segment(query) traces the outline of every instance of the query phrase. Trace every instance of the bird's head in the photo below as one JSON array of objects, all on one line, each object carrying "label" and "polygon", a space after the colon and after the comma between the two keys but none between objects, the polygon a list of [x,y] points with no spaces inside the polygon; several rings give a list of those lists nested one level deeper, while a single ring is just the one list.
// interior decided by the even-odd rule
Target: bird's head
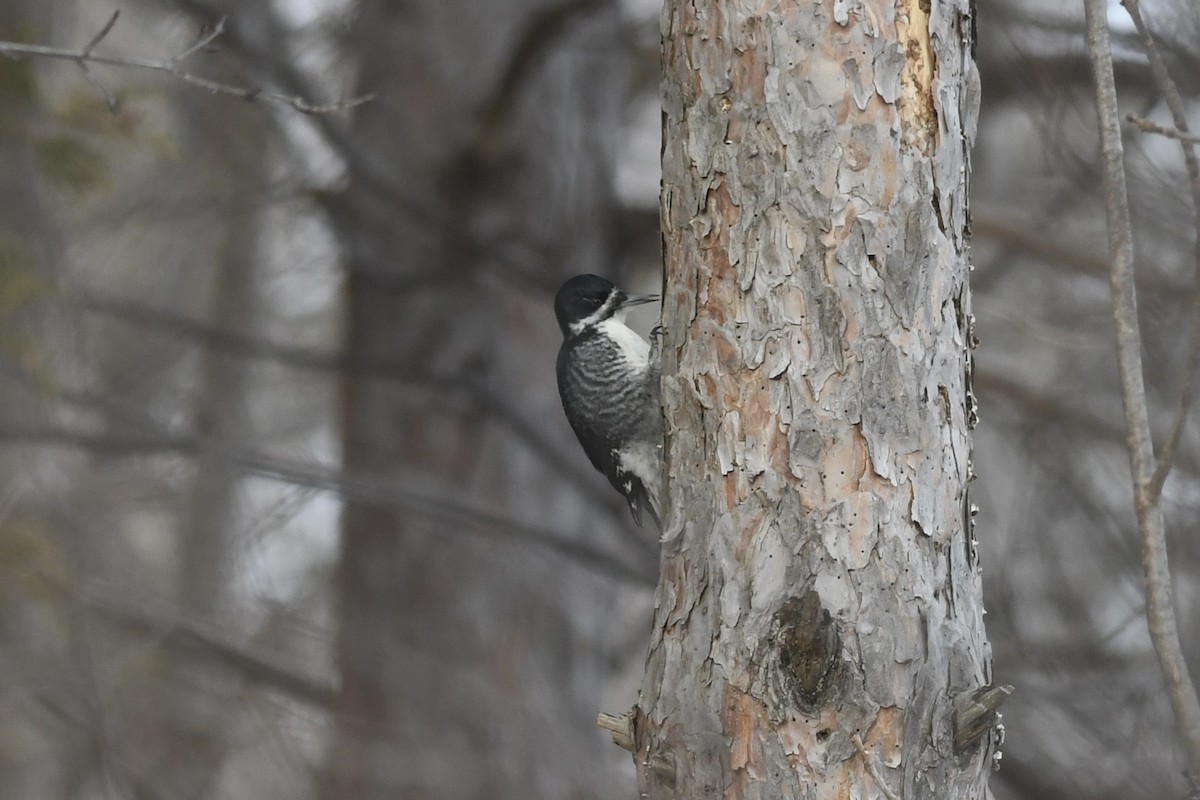
[{"label": "bird's head", "polygon": [[576,336],[605,320],[615,316],[619,318],[623,311],[633,306],[659,300],[658,294],[629,294],[621,290],[605,278],[590,274],[583,274],[571,278],[565,282],[556,295],[554,307],[557,320],[565,338]]}]

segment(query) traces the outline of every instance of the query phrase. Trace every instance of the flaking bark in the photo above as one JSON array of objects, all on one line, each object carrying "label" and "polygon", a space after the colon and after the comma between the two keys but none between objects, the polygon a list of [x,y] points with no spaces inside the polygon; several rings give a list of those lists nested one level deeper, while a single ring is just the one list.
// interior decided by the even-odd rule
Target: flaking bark
[{"label": "flaking bark", "polygon": [[968,3],[769,3],[670,0],[664,5],[664,127],[662,220],[667,258],[663,396],[667,422],[665,527],[662,566],[647,672],[634,724],[639,786],[648,798],[985,797],[992,736],[957,756],[954,744],[954,697],[992,682],[969,500],[971,398],[966,186],[978,99]]}]

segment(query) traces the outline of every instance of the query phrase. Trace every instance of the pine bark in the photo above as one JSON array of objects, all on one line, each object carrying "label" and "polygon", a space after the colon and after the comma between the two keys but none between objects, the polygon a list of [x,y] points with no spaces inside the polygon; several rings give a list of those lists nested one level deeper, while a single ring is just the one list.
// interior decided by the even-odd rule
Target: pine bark
[{"label": "pine bark", "polygon": [[986,797],[992,736],[954,738],[955,711],[992,680],[968,487],[971,474],[971,317],[968,281],[967,180],[978,102],[969,2],[821,3],[670,0],[664,6],[663,163],[662,220],[667,261],[663,396],[667,422],[665,535],[650,653],[634,729],[639,785],[647,798]]}]

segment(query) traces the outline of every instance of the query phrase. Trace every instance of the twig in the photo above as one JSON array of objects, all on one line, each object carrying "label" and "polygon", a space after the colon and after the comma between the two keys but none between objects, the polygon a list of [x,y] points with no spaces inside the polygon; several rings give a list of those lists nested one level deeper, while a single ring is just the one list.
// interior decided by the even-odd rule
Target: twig
[{"label": "twig", "polygon": [[225,33],[228,16],[222,15],[211,27],[207,34],[203,35],[189,48],[171,59],[170,64],[177,65],[197,52],[206,48],[214,41]]},{"label": "twig", "polygon": [[1106,219],[1111,259],[1110,283],[1122,395],[1127,427],[1127,439],[1145,585],[1148,628],[1193,772],[1200,775],[1200,705],[1184,659],[1172,603],[1169,566],[1166,548],[1161,496],[1151,491],[1155,470],[1141,360],[1141,347],[1133,269],[1133,246],[1107,15],[1106,0],[1085,0],[1089,53],[1094,81],[1105,194]]},{"label": "twig", "polygon": [[288,95],[264,90],[260,87],[241,86],[219,82],[189,72],[179,67],[182,61],[210,44],[224,32],[224,18],[220,19],[210,32],[184,51],[165,60],[99,55],[93,52],[95,47],[111,31],[119,15],[117,11],[84,48],[76,50],[33,44],[27,44],[0,40],[0,54],[11,58],[38,57],[73,61],[78,64],[91,82],[100,88],[110,109],[117,110],[117,99],[90,72],[88,64],[98,64],[166,73],[183,82],[217,94],[224,94],[251,101],[260,99],[285,104],[305,114],[325,114],[346,110],[370,101],[375,97],[374,93],[322,104],[313,103],[297,95]]},{"label": "twig", "polygon": [[[368,152],[339,115],[321,114],[313,117],[312,123],[321,133],[332,149],[336,151],[357,183],[405,214],[410,220],[432,231],[440,230],[446,219],[454,217],[444,203],[432,199],[430,193],[414,187],[411,181],[405,181],[390,173],[374,154]],[[269,76],[271,83],[296,96],[311,95],[315,90],[307,76],[283,55],[276,41],[264,41],[250,36],[243,30],[235,27],[226,32],[221,44],[249,65]],[[173,5],[197,19],[215,27],[222,17],[221,11],[212,4],[198,0],[174,0]],[[329,200],[333,195],[317,194],[317,200],[324,198],[324,209],[333,213]],[[394,279],[390,263],[387,276]]]},{"label": "twig", "polygon": [[[1195,287],[1193,291],[1188,350],[1180,393],[1170,433],[1164,444],[1151,484],[1151,491],[1156,497],[1160,492],[1171,467],[1193,401],[1197,372],[1200,367],[1200,163],[1191,142],[1179,139],[1188,175],[1193,209],[1193,225],[1196,235],[1194,246]],[[1175,129],[1182,134],[1188,134],[1187,109],[1141,13],[1139,0],[1121,0],[1138,33],[1149,63],[1153,79],[1158,87],[1171,114]]]},{"label": "twig", "polygon": [[107,107],[114,115],[119,109],[119,102],[116,96],[100,81],[93,75],[88,66],[87,61],[96,45],[105,38],[115,25],[120,15],[120,10],[116,9],[105,24],[95,36],[83,47],[81,57],[76,61],[85,78],[97,88],[103,96]]},{"label": "twig", "polygon": [[1159,125],[1149,120],[1131,113],[1127,113],[1125,119],[1144,132],[1159,135],[1192,144],[1200,144],[1200,136],[1185,132],[1175,128],[1170,128]]},{"label": "twig", "polygon": [[120,102],[114,93],[90,71],[86,61],[81,59],[78,64],[85,78],[102,94],[106,106],[110,112],[116,114],[120,109]]},{"label": "twig", "polygon": [[876,767],[874,759],[868,752],[859,733],[854,733],[852,739],[852,741],[861,758],[868,773],[880,789],[887,800],[898,800],[897,796],[889,787],[886,783]]},{"label": "twig", "polygon": [[91,56],[93,50],[112,30],[120,16],[120,10],[116,9],[105,24],[100,30],[85,46],[82,51],[82,58],[86,59]]}]

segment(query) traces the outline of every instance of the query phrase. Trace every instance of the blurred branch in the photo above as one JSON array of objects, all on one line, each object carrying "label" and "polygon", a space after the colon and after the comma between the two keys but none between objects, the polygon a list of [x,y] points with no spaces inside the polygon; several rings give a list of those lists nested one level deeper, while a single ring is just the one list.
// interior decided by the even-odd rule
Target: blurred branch
[{"label": "blurred branch", "polygon": [[[121,783],[130,786],[128,791],[123,787],[109,786],[110,794],[105,796],[143,800],[178,800],[178,795],[170,793],[162,787],[162,776],[153,772],[142,764],[135,764],[129,755],[122,753],[123,757],[113,759],[113,766],[120,770]],[[53,689],[33,692],[33,699],[44,711],[86,732],[90,736],[96,735],[91,720],[72,703],[70,697]],[[86,769],[64,770],[64,765],[60,760],[56,765],[63,776],[77,781],[87,773]]]},{"label": "blurred branch", "polygon": [[446,531],[488,539],[503,539],[521,543],[564,557],[588,570],[634,584],[651,586],[658,569],[651,559],[632,567],[623,559],[590,545],[564,538],[552,530],[525,524],[497,514],[470,506],[455,496],[404,487],[394,478],[351,476],[335,468],[273,457],[192,437],[160,432],[138,435],[95,433],[59,427],[19,427],[0,424],[0,441],[15,444],[72,448],[116,457],[164,454],[194,456],[203,454],[249,474],[335,493],[346,501],[381,507],[393,507],[448,523]]},{"label": "blurred branch", "polygon": [[[566,478],[594,503],[624,521],[624,504],[614,502],[612,492],[576,459],[567,458],[540,429],[497,393],[470,376],[424,374],[401,362],[328,352],[269,341],[229,331],[188,318],[146,303],[84,288],[76,288],[71,297],[84,309],[145,328],[188,339],[208,348],[239,357],[268,360],[297,369],[316,372],[346,374],[395,382],[440,392],[460,392],[506,427],[559,475]],[[645,551],[656,555],[657,546],[638,536]]]},{"label": "blurred branch", "polygon": [[[1066,429],[1082,432],[1115,444],[1124,445],[1126,433],[1122,426],[1079,406],[1071,404],[1066,398],[1035,389],[1022,382],[992,371],[978,370],[975,376],[975,388],[982,394],[1008,400],[1022,407],[1026,415],[1036,419],[1057,421]],[[1194,475],[1200,475],[1200,460],[1185,453],[1181,457],[1180,465]]]},{"label": "blurred branch", "polygon": [[226,17],[221,17],[207,34],[183,52],[164,60],[98,55],[93,52],[94,48],[114,27],[119,15],[117,10],[104,26],[84,48],[76,50],[7,41],[0,41],[0,54],[13,58],[36,57],[75,61],[88,79],[101,90],[110,109],[116,112],[118,105],[115,96],[92,75],[88,68],[89,63],[167,73],[178,80],[214,93],[230,95],[250,101],[262,99],[287,105],[303,113],[320,115],[348,109],[374,99],[373,93],[324,104],[315,104],[298,95],[287,95],[265,90],[260,87],[237,86],[208,79],[187,71],[180,66],[181,62],[210,44],[225,32]]},{"label": "blurred branch", "polygon": [[109,620],[143,635],[154,637],[168,648],[196,651],[258,684],[283,692],[297,699],[326,710],[333,708],[338,689],[335,683],[299,672],[295,666],[250,649],[212,627],[181,614],[166,614],[145,604],[135,604],[92,590],[83,594],[84,602]]},{"label": "blurred branch", "polygon": [[1150,429],[1141,359],[1141,344],[1133,269],[1133,245],[1106,5],[1106,0],[1085,0],[1088,48],[1093,73],[1105,195],[1106,218],[1111,259],[1111,288],[1121,385],[1127,425],[1127,439],[1145,582],[1147,623],[1178,726],[1183,737],[1192,774],[1200,775],[1200,704],[1185,662],[1173,609],[1161,496],[1151,491],[1156,469]]},{"label": "blurred branch", "polygon": [[[1192,142],[1181,139],[1180,144],[1188,175],[1193,214],[1193,226],[1196,236],[1193,246],[1195,265],[1195,285],[1192,290],[1192,305],[1189,330],[1189,342],[1181,388],[1170,433],[1163,447],[1150,487],[1155,496],[1159,495],[1169,472],[1193,402],[1197,370],[1200,365],[1200,166]],[[1172,117],[1176,130],[1182,134],[1188,133],[1187,112],[1181,96],[1168,71],[1158,47],[1141,14],[1139,0],[1121,0],[1135,26],[1148,59],[1153,79],[1161,92]],[[1195,755],[1200,756],[1200,742]]]},{"label": "blurred branch", "polygon": [[[976,239],[987,239],[1007,247],[1017,248],[1050,265],[1067,267],[1092,277],[1108,280],[1109,262],[1104,256],[1090,252],[1091,245],[1081,242],[1074,242],[1037,230],[1032,222],[1007,218],[1003,212],[985,207],[977,211],[973,205],[972,232]],[[1192,285],[1167,274],[1157,274],[1143,286],[1147,294],[1169,300],[1192,291]]]},{"label": "blurred branch", "polygon": [[[97,647],[89,613],[77,594],[68,592],[66,596],[68,661],[79,684],[81,705],[92,752],[107,790],[116,796],[128,796],[129,792],[124,775],[117,762],[113,749],[116,741],[109,718],[109,709],[102,696],[98,679],[96,657]],[[87,574],[88,565],[81,533],[74,525],[67,525],[65,541],[72,572],[76,574]]]},{"label": "blurred branch", "polygon": [[[391,208],[403,211],[413,222],[435,231],[439,230],[450,216],[449,209],[418,187],[411,186],[393,175],[387,165],[362,147],[341,116],[334,114],[311,115],[311,120],[325,141],[343,161],[347,170],[360,185],[386,201]],[[285,56],[286,48],[254,40],[235,26],[225,32],[221,44],[236,53],[251,70],[266,74],[271,82],[298,96],[310,96],[315,93],[311,81]],[[172,0],[170,6],[184,11],[208,26],[214,26],[226,17],[221,10],[202,0]]]},{"label": "blurred branch", "polygon": [[576,16],[585,14],[601,6],[606,0],[570,0],[559,6],[552,6],[533,14],[526,26],[497,88],[492,94],[485,108],[475,150],[481,162],[488,163],[494,160],[499,150],[503,131],[508,120],[518,107],[517,99],[521,89],[537,66],[541,64],[550,48],[561,41],[562,32]]},{"label": "blurred branch", "polygon": [[[309,117],[317,132],[339,157],[356,187],[366,192],[347,192],[343,189],[313,192],[311,197],[330,217],[352,217],[359,228],[376,219],[390,230],[395,227],[398,210],[411,225],[407,231],[408,245],[420,240],[445,246],[444,237],[452,240],[458,256],[466,264],[489,263],[502,267],[491,271],[495,278],[517,285],[533,283],[538,290],[557,288],[557,282],[537,283],[545,271],[530,267],[528,258],[515,257],[493,240],[479,241],[479,235],[461,236],[463,211],[431,187],[395,171],[394,164],[365,149],[341,115],[325,114]],[[455,167],[467,174],[496,155],[504,125],[517,106],[517,91],[556,40],[552,34],[558,33],[578,15],[592,11],[606,0],[564,0],[564,6],[531,15],[493,97],[483,105],[480,131]],[[236,53],[251,71],[264,73],[271,83],[302,97],[315,93],[310,79],[286,57],[287,49],[277,42],[250,35],[232,25],[220,40],[223,47]],[[435,263],[417,275],[400,274],[393,252],[371,255],[358,251],[346,264],[347,271],[377,283],[382,291],[400,292],[453,280],[453,272]],[[207,0],[160,0],[171,8],[184,11],[209,26],[224,18],[222,9]],[[544,264],[549,258],[538,252],[535,263]],[[449,225],[460,232],[447,238],[446,230]]]},{"label": "blurred branch", "polygon": [[[1031,76],[1043,78],[1042,88],[1068,92],[1086,88],[1090,79],[1086,56],[1076,46],[1085,31],[1077,14],[1063,12],[1066,6],[1054,3],[991,2],[987,4],[985,15],[988,30],[1009,36],[1008,48],[995,47],[986,58],[990,67],[986,74],[988,105],[1003,114],[1005,104],[1028,102]],[[1143,64],[1133,56],[1137,48],[1136,35],[1125,31],[1112,31],[1118,53],[1115,68],[1123,87],[1142,95],[1153,93],[1155,87]],[[1197,65],[1193,42],[1185,26],[1180,26],[1177,40],[1164,42],[1165,51],[1180,74],[1194,73]]]}]

